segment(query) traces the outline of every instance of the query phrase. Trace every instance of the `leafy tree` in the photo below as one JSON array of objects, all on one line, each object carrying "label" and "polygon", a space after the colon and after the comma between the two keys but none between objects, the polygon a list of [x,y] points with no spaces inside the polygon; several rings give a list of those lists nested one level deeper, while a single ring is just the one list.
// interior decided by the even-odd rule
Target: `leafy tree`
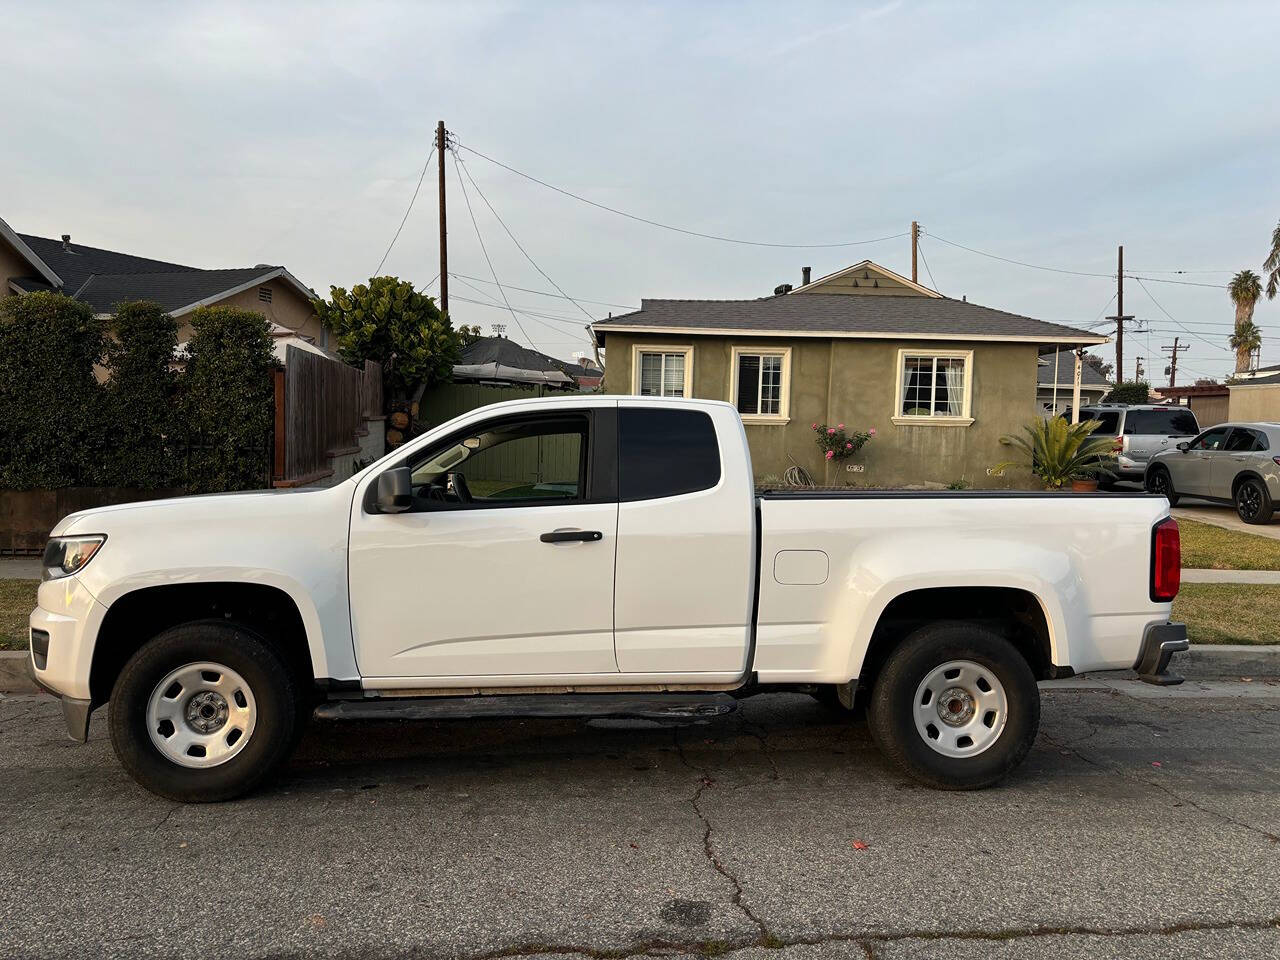
[{"label": "leafy tree", "polygon": [[[1244,344],[1251,342],[1250,337],[1246,335],[1249,328],[1254,326],[1252,318],[1256,304],[1262,295],[1261,281],[1257,274],[1250,270],[1242,270],[1236,274],[1228,284],[1228,293],[1235,307],[1235,331],[1229,340],[1236,353],[1235,371],[1239,373],[1249,369],[1251,350],[1245,349]],[[1280,238],[1280,225],[1277,234]],[[1260,334],[1259,342],[1253,349],[1260,345]]]},{"label": "leafy tree", "polygon": [[999,442],[1019,448],[1032,472],[1049,488],[1057,489],[1078,478],[1110,475],[1115,456],[1114,438],[1107,436],[1091,436],[1101,425],[1100,421],[1092,420],[1072,425],[1063,417],[1050,417],[1033,421],[1023,426],[1023,436],[1011,435],[1002,436]]},{"label": "leafy tree", "polygon": [[1280,222],[1278,222],[1272,234],[1270,251],[1263,265],[1264,270],[1268,271],[1268,277],[1266,287],[1266,295],[1269,300],[1275,298],[1280,288]]},{"label": "leafy tree", "polygon": [[187,345],[188,359],[181,381],[181,406],[188,449],[186,485],[191,492],[202,492],[249,489],[263,486],[267,469],[268,441],[272,425],[274,395],[271,372],[276,365],[267,319],[257,312],[229,307],[203,307],[191,313],[192,336]]},{"label": "leafy tree", "polygon": [[0,486],[15,488],[48,488],[99,483],[106,440],[103,424],[103,389],[94,368],[102,360],[105,346],[104,324],[87,305],[59,293],[41,292],[0,299]]},{"label": "leafy tree", "polygon": [[1082,357],[1083,362],[1097,371],[1105,379],[1109,379],[1113,369],[1113,364],[1105,362],[1102,358],[1094,354],[1086,352]]},{"label": "leafy tree", "polygon": [[177,423],[174,408],[178,381],[173,367],[177,341],[177,323],[155,302],[138,301],[118,304],[109,325],[112,335],[106,350],[109,373],[106,410],[111,422],[111,449],[107,464],[107,481],[113,485],[153,489],[169,486],[174,482],[173,434]]},{"label": "leafy tree", "polygon": [[[1262,331],[1251,319],[1243,326],[1238,326],[1229,339],[1230,346],[1237,352],[1237,373],[1248,371],[1250,364],[1250,359],[1255,352],[1261,348],[1262,342]],[[1245,359],[1243,366],[1240,361],[1242,355]]]},{"label": "leafy tree", "polygon": [[461,348],[461,339],[447,316],[440,313],[433,297],[417,292],[412,284],[395,277],[372,277],[367,285],[359,284],[350,289],[330,287],[331,300],[314,300],[313,306],[324,325],[336,335],[339,355],[348,362],[358,363],[367,359],[376,361],[383,367],[384,393],[388,400],[417,403],[426,389],[433,384],[448,380]]},{"label": "leafy tree", "polygon": [[1149,402],[1150,386],[1146,381],[1127,381],[1116,384],[1103,398],[1103,402],[1130,404],[1144,404]]}]

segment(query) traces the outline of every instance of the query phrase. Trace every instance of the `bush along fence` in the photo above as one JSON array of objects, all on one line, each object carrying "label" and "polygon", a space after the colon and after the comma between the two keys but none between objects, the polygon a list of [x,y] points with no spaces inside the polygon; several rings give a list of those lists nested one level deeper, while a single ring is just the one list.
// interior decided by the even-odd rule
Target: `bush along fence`
[{"label": "bush along fence", "polygon": [[[277,478],[276,449],[291,449],[286,436],[277,444],[276,377],[281,365],[275,360],[269,326],[262,314],[228,307],[200,308],[191,315],[192,336],[179,351],[176,322],[154,303],[121,303],[111,317],[96,316],[86,304],[56,293],[37,293],[0,299],[0,554],[39,552],[53,523],[69,512],[99,505],[189,493],[268,488]],[[343,450],[355,446],[364,411],[381,409],[381,379],[322,356],[307,355],[335,370],[311,374],[319,394],[294,391],[297,402],[319,404],[311,417],[298,413],[293,447],[304,457],[308,449]],[[328,389],[333,382],[348,384],[340,390]]]}]

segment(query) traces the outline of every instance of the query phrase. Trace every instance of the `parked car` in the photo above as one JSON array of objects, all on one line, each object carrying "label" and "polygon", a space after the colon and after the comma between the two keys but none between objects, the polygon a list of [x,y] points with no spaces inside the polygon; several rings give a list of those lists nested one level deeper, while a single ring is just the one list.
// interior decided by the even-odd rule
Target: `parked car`
[{"label": "parked car", "polygon": [[1080,420],[1099,420],[1101,424],[1096,433],[1114,435],[1117,441],[1116,462],[1111,468],[1116,480],[1143,481],[1147,463],[1153,455],[1176,447],[1178,442],[1194,438],[1200,429],[1193,412],[1189,408],[1158,405],[1099,404],[1080,408]]},{"label": "parked car", "polygon": [[1174,506],[1183,495],[1234,504],[1240,518],[1251,525],[1271,522],[1276,503],[1280,501],[1280,423],[1260,422],[1256,423],[1228,423],[1215,425],[1188,442],[1180,442],[1174,450],[1161,452],[1152,458],[1145,475],[1146,490],[1166,496]]},{"label": "parked car", "polygon": [[44,560],[47,573],[30,620],[32,669],[39,682],[61,697],[70,735],[85,741],[91,710],[110,701],[110,735],[118,756],[139,784],[182,802],[220,800],[249,791],[285,759],[308,717],[392,719],[524,715],[686,719],[731,712],[741,697],[774,689],[833,695],[847,708],[864,698],[875,742],[908,773],[933,787],[960,789],[990,786],[1022,762],[1035,738],[1041,714],[1036,680],[1131,667],[1152,684],[1181,682],[1167,670],[1172,653],[1186,649],[1186,626],[1168,621],[1180,578],[1179,536],[1163,498],[982,491],[860,492],[770,491],[756,497],[744,426],[732,405],[712,401],[573,395],[480,407],[426,433],[334,488],[208,496],[106,507],[69,515],[55,527]]}]

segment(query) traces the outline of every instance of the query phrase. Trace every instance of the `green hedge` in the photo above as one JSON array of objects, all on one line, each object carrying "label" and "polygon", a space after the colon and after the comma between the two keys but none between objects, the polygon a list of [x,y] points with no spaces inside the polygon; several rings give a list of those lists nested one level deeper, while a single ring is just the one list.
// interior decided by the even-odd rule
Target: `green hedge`
[{"label": "green hedge", "polygon": [[271,370],[274,362],[268,323],[260,313],[223,307],[195,310],[185,372],[175,372],[176,324],[156,303],[122,303],[108,320],[96,317],[87,305],[57,293],[36,293],[0,299],[0,486],[19,489],[106,485],[150,489],[178,486],[197,492],[255,488],[267,485],[273,397]]},{"label": "green hedge", "polygon": [[1145,404],[1149,402],[1150,386],[1146,381],[1127,381],[1118,383],[1103,397],[1103,402],[1112,403],[1135,404]]}]

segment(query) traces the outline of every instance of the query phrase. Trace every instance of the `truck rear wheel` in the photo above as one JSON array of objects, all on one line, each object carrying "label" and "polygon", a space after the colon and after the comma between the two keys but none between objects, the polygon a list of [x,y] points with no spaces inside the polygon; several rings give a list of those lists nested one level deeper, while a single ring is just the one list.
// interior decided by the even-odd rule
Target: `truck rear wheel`
[{"label": "truck rear wheel", "polygon": [[255,634],[231,622],[205,621],[171,627],[143,645],[126,664],[115,683],[110,699],[110,725],[112,744],[122,764],[140,785],[163,797],[180,802],[208,802],[232,799],[251,791],[280,765],[296,743],[299,691],[279,656]]},{"label": "truck rear wheel", "polygon": [[980,789],[998,783],[1026,757],[1039,729],[1040,703],[1036,681],[1024,657],[1007,640],[989,630],[964,622],[930,624],[915,631],[892,653],[875,682],[868,708],[869,730],[882,753],[912,777],[934,788],[954,790]]}]

